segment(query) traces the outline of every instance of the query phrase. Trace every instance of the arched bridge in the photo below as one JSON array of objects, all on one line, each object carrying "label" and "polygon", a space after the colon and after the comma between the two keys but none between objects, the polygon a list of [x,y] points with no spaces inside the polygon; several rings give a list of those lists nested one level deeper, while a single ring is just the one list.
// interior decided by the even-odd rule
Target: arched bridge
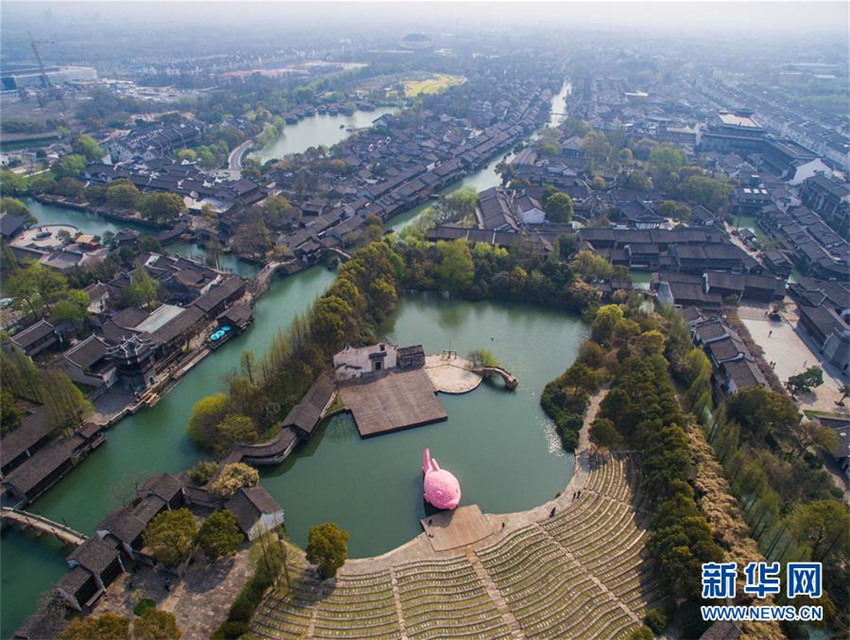
[{"label": "arched bridge", "polygon": [[22,527],[30,529],[40,533],[47,533],[54,536],[66,544],[70,544],[78,546],[82,544],[87,540],[88,537],[76,531],[65,525],[59,524],[39,515],[7,507],[3,507],[0,511],[0,519],[5,522],[12,522]]},{"label": "arched bridge", "polygon": [[504,381],[506,388],[513,390],[518,386],[518,381],[511,373],[501,367],[489,366],[473,366],[473,371],[484,377],[489,377],[493,375],[500,376]]}]

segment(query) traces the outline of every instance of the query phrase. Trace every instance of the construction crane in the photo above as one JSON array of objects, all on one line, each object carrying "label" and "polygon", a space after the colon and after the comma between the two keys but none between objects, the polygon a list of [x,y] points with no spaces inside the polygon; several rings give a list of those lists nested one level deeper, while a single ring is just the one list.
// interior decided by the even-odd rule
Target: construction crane
[{"label": "construction crane", "polygon": [[41,41],[37,42],[28,30],[28,35],[30,39],[31,48],[37,60],[41,73],[42,81],[45,89],[50,89],[52,85],[48,77],[38,48],[38,44],[52,44],[52,41]]}]

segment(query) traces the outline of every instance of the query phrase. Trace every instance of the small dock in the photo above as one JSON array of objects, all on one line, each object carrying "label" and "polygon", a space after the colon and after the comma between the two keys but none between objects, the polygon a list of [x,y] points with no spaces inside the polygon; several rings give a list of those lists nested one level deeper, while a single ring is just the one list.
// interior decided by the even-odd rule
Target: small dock
[{"label": "small dock", "polygon": [[446,420],[447,415],[436,396],[436,390],[427,373],[422,368],[406,371],[396,370],[372,374],[343,385],[340,389],[345,406],[352,414],[361,437],[368,437]]},{"label": "small dock", "polygon": [[497,532],[495,524],[482,513],[477,505],[468,505],[452,510],[440,512],[432,516],[421,519],[420,522],[434,551],[444,551],[470,545],[483,539]]}]

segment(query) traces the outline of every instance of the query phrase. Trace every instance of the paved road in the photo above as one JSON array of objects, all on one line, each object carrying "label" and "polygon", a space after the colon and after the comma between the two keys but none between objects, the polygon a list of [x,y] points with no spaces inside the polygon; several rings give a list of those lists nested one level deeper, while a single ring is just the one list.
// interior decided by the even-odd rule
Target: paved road
[{"label": "paved road", "polygon": [[240,172],[242,168],[242,158],[244,155],[253,144],[253,140],[249,139],[244,142],[234,149],[228,156],[228,170],[233,171]]}]

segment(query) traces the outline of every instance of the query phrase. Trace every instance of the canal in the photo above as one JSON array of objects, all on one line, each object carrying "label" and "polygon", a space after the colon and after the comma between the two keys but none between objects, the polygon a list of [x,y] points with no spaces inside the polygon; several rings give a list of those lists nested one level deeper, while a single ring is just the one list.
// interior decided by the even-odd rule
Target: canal
[{"label": "canal", "polygon": [[379,108],[373,111],[356,111],[350,116],[342,114],[334,115],[320,114],[302,119],[296,124],[286,125],[275,141],[261,149],[249,153],[247,157],[253,157],[264,163],[269,160],[279,159],[289,154],[300,153],[311,147],[325,146],[330,147],[348,138],[353,133],[347,128],[362,129],[371,127],[374,120],[385,114],[398,112],[398,108]]},{"label": "canal", "polygon": [[[521,382],[513,394],[487,384],[464,396],[439,396],[450,418],[445,422],[362,441],[347,414],[333,418],[281,465],[262,472],[262,483],[285,508],[289,534],[304,546],[310,525],[333,520],[351,532],[349,556],[361,557],[384,552],[419,534],[418,519],[424,515],[420,470],[422,450],[428,445],[439,462],[458,476],[463,489],[463,504],[478,503],[484,512],[503,513],[530,508],[550,498],[567,484],[573,472],[573,457],[562,453],[552,426],[539,407],[538,397],[545,383],[560,374],[573,361],[587,330],[578,317],[542,308],[496,303],[449,300],[431,293],[401,296],[396,312],[382,327],[383,336],[399,345],[422,343],[428,353],[452,348],[462,355],[475,348],[489,348]],[[30,509],[88,534],[105,515],[132,495],[136,483],[151,473],[184,471],[202,458],[185,433],[193,403],[224,388],[223,375],[238,368],[241,352],[249,349],[262,356],[278,328],[285,328],[327,288],[336,274],[319,267],[273,282],[269,292],[257,303],[255,324],[248,332],[214,352],[154,407],[122,421],[108,433],[106,443],[37,502]],[[0,637],[7,638],[35,608],[40,594],[64,574],[66,551],[52,541],[7,529],[0,545]],[[346,116],[316,116],[286,128],[289,137],[263,150],[266,160],[321,144],[332,145],[350,134],[335,123]],[[97,235],[133,226],[107,221],[96,215],[28,200],[27,204],[41,224],[66,223]],[[480,191],[500,183],[495,167],[504,157],[497,157],[484,168],[448,188],[447,192],[468,186]],[[412,223],[429,202],[392,220],[391,228],[398,230]],[[353,126],[367,126],[384,111],[355,113]],[[255,267],[226,255],[233,271],[252,276]],[[183,255],[203,253],[193,245],[179,244],[168,248]],[[553,100],[553,111],[562,111],[569,84]],[[305,124],[313,128],[312,138],[293,135]]]}]

